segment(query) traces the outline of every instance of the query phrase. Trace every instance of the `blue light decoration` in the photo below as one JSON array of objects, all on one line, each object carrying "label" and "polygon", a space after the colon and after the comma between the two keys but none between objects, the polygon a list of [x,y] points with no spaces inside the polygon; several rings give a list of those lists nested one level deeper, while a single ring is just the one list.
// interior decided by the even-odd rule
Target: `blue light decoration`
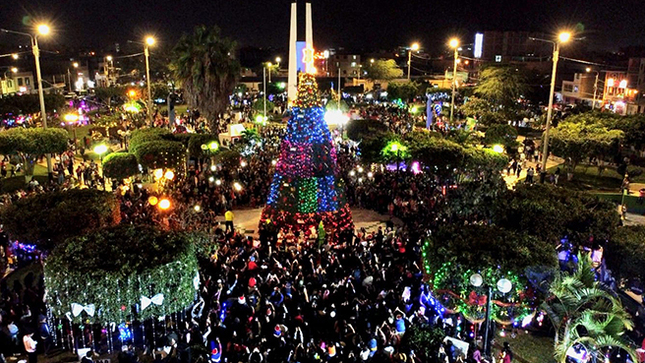
[{"label": "blue light decoration", "polygon": [[429,287],[426,288],[427,293],[421,293],[419,300],[422,305],[427,308],[431,308],[437,314],[442,316],[446,313],[446,308],[441,304],[439,300],[434,297],[431,292]]},{"label": "blue light decoration", "polygon": [[16,242],[15,247],[23,252],[28,253],[32,253],[36,252],[36,245],[27,244],[18,242]]},{"label": "blue light decoration", "polygon": [[332,243],[344,230],[353,228],[351,213],[345,197],[344,187],[339,176],[336,151],[331,134],[324,119],[324,110],[321,106],[314,76],[308,73],[301,73],[299,78],[298,95],[286,128],[286,134],[281,144],[280,155],[275,167],[275,172],[266,205],[262,213],[260,224],[271,223],[280,229],[306,232],[317,227],[322,222]]},{"label": "blue light decoration", "polygon": [[223,323],[226,317],[226,314],[228,306],[228,302],[224,302],[221,307],[221,309],[219,317],[221,323]]},{"label": "blue light decoration", "polygon": [[128,325],[124,322],[123,322],[118,325],[119,332],[119,338],[123,343],[132,339],[132,332]]}]

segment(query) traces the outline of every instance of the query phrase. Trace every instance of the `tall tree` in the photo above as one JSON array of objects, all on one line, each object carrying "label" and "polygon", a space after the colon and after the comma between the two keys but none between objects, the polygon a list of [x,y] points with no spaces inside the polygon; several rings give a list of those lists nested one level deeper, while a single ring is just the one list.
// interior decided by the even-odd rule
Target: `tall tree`
[{"label": "tall tree", "polygon": [[192,34],[184,34],[174,48],[170,68],[174,78],[185,92],[186,99],[189,104],[199,109],[208,119],[212,125],[216,125],[219,117],[226,109],[228,105],[228,98],[235,86],[240,72],[239,62],[233,57],[236,43],[230,39],[222,36],[219,27],[206,28],[203,24],[195,28]]},{"label": "tall tree", "polygon": [[17,154],[20,158],[23,164],[25,172],[25,180],[30,181],[33,175],[34,170],[38,157],[48,153],[62,153],[68,149],[68,133],[64,129],[56,128],[50,128],[46,129],[38,128],[30,128],[28,129],[16,127],[5,131],[0,132],[0,153],[4,155]]},{"label": "tall tree", "polygon": [[397,66],[396,62],[392,59],[387,60],[383,59],[379,59],[372,62],[366,67],[367,74],[367,78],[371,80],[389,80],[399,78],[403,75],[403,71]]},{"label": "tall tree", "polygon": [[482,70],[479,82],[474,92],[481,97],[500,105],[511,107],[515,105],[517,99],[525,93],[527,89],[525,77],[522,72],[513,67],[507,67],[491,66]]}]

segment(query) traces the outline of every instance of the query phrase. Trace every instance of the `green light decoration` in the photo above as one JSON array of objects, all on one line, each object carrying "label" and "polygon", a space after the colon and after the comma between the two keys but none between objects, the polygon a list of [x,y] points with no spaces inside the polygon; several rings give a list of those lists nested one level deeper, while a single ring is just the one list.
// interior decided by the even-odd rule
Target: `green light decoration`
[{"label": "green light decoration", "polygon": [[402,159],[406,159],[410,157],[410,154],[407,146],[403,144],[398,140],[390,140],[382,150],[381,153],[386,159],[395,159],[399,160]]},{"label": "green light decoration", "polygon": [[[486,284],[493,284],[493,292],[491,308],[491,318],[499,324],[519,326],[525,318],[534,314],[536,307],[536,299],[528,285],[526,278],[512,271],[505,271],[500,268],[489,267],[481,270],[475,271],[452,262],[446,262],[438,266],[432,266],[427,257],[431,254],[430,244],[427,240],[422,247],[422,256],[424,267],[424,271],[428,277],[434,294],[446,309],[452,313],[461,313],[470,323],[480,323],[484,321],[487,298],[487,289]],[[494,284],[503,277],[511,281],[513,288],[508,294],[502,294]],[[476,271],[483,277],[484,284],[479,287],[472,286],[469,279]]]},{"label": "green light decoration", "polygon": [[317,179],[315,178],[303,178],[298,184],[298,198],[300,199],[298,204],[299,212],[304,213],[315,213],[318,207],[318,203],[317,190],[318,192]]},{"label": "green light decoration", "polygon": [[[144,320],[184,310],[193,303],[195,295],[195,279],[198,270],[196,252],[208,239],[200,235],[180,232],[171,233],[148,226],[120,225],[116,227],[107,228],[85,236],[73,238],[58,246],[48,258],[44,268],[44,278],[47,291],[47,302],[55,316],[63,318],[67,315],[74,323],[116,323],[133,319]],[[143,306],[145,300],[148,306]]]}]

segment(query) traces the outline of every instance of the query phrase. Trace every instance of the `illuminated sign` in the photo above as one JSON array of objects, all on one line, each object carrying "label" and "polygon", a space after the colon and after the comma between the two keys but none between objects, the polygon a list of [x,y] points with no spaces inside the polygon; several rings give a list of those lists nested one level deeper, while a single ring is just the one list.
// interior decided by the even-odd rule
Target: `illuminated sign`
[{"label": "illuminated sign", "polygon": [[483,39],[484,35],[481,33],[476,33],[475,38],[475,42],[474,57],[477,58],[481,58],[482,54],[483,43]]}]

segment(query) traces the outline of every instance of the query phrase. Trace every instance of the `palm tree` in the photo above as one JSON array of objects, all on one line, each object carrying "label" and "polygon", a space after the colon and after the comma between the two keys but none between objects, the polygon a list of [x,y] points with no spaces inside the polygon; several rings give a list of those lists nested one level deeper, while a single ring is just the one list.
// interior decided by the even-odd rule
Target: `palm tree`
[{"label": "palm tree", "polygon": [[222,36],[218,27],[207,28],[204,24],[194,28],[193,34],[184,34],[173,49],[172,60],[170,66],[173,77],[184,91],[188,103],[197,108],[211,122],[211,126],[216,126],[221,114],[225,112],[228,106],[229,96],[233,90],[240,72],[240,65],[234,58],[235,42]]},{"label": "palm tree", "polygon": [[581,345],[589,352],[600,352],[603,348],[614,347],[626,350],[631,356],[635,357],[634,351],[623,338],[624,331],[633,329],[633,323],[629,314],[623,307],[620,301],[609,292],[596,280],[589,255],[579,255],[579,264],[576,271],[572,273],[561,273],[557,275],[549,290],[551,295],[541,306],[549,317],[555,329],[554,347],[556,360],[562,363],[566,362],[567,351],[572,347]]}]

